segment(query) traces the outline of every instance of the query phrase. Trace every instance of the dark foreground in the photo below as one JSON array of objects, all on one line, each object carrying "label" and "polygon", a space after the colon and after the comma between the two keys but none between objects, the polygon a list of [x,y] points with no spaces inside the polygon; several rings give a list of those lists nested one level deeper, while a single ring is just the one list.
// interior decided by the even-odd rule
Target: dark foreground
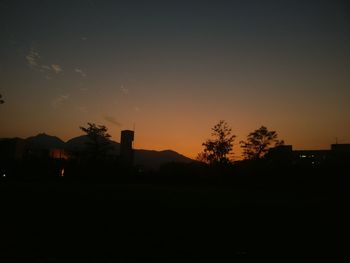
[{"label": "dark foreground", "polygon": [[165,184],[151,182],[133,183],[100,183],[57,180],[44,182],[4,182],[0,182],[1,211],[1,262],[127,262],[131,261],[192,262],[212,261],[217,262],[275,259],[279,261],[328,258],[332,260],[349,258],[347,213],[349,208],[348,203],[347,186],[341,183],[332,187],[316,184],[313,188],[309,185],[298,188],[285,184],[279,187],[256,183],[255,185],[222,181],[215,184],[208,183],[195,185]]}]

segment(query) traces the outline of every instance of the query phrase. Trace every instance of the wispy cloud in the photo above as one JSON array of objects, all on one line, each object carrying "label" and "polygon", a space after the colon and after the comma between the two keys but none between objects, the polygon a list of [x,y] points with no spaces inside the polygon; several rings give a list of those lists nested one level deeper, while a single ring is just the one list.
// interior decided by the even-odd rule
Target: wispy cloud
[{"label": "wispy cloud", "polygon": [[25,57],[29,66],[33,68],[35,68],[39,66],[39,62],[40,56],[38,52],[33,48],[31,48],[29,52]]},{"label": "wispy cloud", "polygon": [[104,119],[110,123],[118,126],[122,126],[121,125],[114,117],[110,116],[105,116]]},{"label": "wispy cloud", "polygon": [[50,66],[45,65],[41,65],[41,67],[44,71],[45,70],[51,71],[52,70]]},{"label": "wispy cloud", "polygon": [[57,74],[63,71],[62,67],[60,65],[56,64],[52,64],[51,67],[56,74]]},{"label": "wispy cloud", "polygon": [[51,79],[51,77],[47,74],[54,72],[57,74],[63,71],[62,66],[57,64],[51,64],[51,66],[47,65],[41,63],[41,58],[40,54],[38,50],[32,47],[29,51],[29,52],[25,57],[26,60],[29,67],[33,69],[44,73],[46,79]]},{"label": "wispy cloud", "polygon": [[87,107],[83,106],[79,106],[78,108],[77,106],[78,111],[82,112],[83,113],[87,113],[88,110]]},{"label": "wispy cloud", "polygon": [[80,91],[85,92],[89,90],[89,88],[85,87],[80,87],[79,89]]},{"label": "wispy cloud", "polygon": [[83,70],[79,68],[75,68],[75,72],[79,74],[83,77],[86,77],[87,75]]},{"label": "wispy cloud", "polygon": [[65,95],[61,95],[57,97],[54,99],[53,100],[51,104],[53,108],[57,108],[61,106],[62,106],[62,104],[68,100],[70,96],[71,95],[67,94]]},{"label": "wispy cloud", "polygon": [[126,95],[130,92],[129,91],[124,85],[121,85],[120,89],[123,94]]}]

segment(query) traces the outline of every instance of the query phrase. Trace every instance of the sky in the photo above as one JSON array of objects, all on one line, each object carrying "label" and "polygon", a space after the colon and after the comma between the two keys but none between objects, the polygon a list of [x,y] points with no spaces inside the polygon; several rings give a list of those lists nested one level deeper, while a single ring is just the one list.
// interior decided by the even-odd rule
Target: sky
[{"label": "sky", "polygon": [[210,137],[212,127],[220,120],[226,120],[236,137],[234,149],[236,159],[240,156],[239,141],[245,139],[248,133],[263,125],[278,132],[280,138],[295,149],[328,149],[333,142],[350,143],[350,4],[346,1],[260,1],[256,0],[226,1],[151,1],[93,1],[66,1],[62,0],[36,1],[0,0],[0,93],[5,101],[0,107],[0,137],[28,137],[44,132],[66,140],[83,134],[79,128],[89,122],[105,125],[115,141],[119,141],[121,129],[135,129],[135,148],[160,150],[171,149],[193,158],[203,149],[202,143]]}]

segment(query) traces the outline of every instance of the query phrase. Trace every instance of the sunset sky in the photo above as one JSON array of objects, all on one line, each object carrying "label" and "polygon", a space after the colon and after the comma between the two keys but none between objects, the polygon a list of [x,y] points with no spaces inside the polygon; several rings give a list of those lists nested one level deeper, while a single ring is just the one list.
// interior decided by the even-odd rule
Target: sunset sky
[{"label": "sunset sky", "polygon": [[27,137],[43,132],[65,140],[82,134],[78,127],[90,122],[107,125],[113,140],[120,141],[120,130],[136,128],[135,147],[156,150],[172,149],[190,157],[195,157],[202,149],[201,143],[210,137],[211,129],[220,119],[226,120],[237,136],[234,151],[239,155],[238,143],[250,132],[263,125],[278,132],[280,138],[297,149],[327,149],[338,138],[339,143],[350,143],[350,5],[348,1],[265,1],[259,0],[233,1],[151,1],[87,1],[75,1],[51,0],[32,1],[0,0],[0,93],[5,101],[0,107],[0,137]]}]

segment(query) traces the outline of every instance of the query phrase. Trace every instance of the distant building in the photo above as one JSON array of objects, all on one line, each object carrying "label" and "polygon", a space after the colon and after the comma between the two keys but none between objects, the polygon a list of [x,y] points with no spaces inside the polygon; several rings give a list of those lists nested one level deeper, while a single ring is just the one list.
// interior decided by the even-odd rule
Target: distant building
[{"label": "distant building", "polygon": [[266,158],[274,162],[275,163],[283,164],[290,163],[292,162],[294,157],[292,145],[280,145],[270,149],[266,156]]},{"label": "distant building", "polygon": [[122,131],[121,131],[120,150],[120,157],[123,164],[127,166],[131,166],[133,165],[134,157],[133,145],[134,137],[134,131],[128,130],[124,130]]},{"label": "distant building", "polygon": [[349,163],[350,161],[350,144],[332,144],[331,147],[331,153],[332,151],[331,157],[333,161],[344,163]]},{"label": "distant building", "polygon": [[22,139],[17,138],[14,138],[10,139],[1,139],[0,142],[0,159],[4,160],[5,159],[17,160],[21,159],[25,156],[26,152],[26,144],[24,140]]},{"label": "distant building", "polygon": [[55,149],[50,149],[49,154],[50,158],[55,159],[67,160],[69,159],[69,155],[68,154],[64,149],[54,148]]},{"label": "distant building", "polygon": [[35,159],[45,159],[49,158],[56,159],[62,159],[69,160],[69,155],[65,150],[61,148],[53,148],[37,147],[30,144],[24,139],[16,138],[9,139],[0,139],[0,160],[12,160]]},{"label": "distant building", "polygon": [[296,161],[299,163],[302,163],[316,165],[320,164],[328,160],[329,160],[331,154],[331,150],[297,150],[295,151],[294,152]]},{"label": "distant building", "polygon": [[348,154],[350,153],[350,144],[332,144],[331,146],[331,150],[335,152],[340,152]]},{"label": "distant building", "polygon": [[332,144],[331,149],[327,150],[293,150],[291,145],[284,145],[275,147],[270,150],[266,157],[270,160],[276,162],[280,162],[294,164],[314,165],[318,165],[324,163],[344,163],[350,161],[350,144]]},{"label": "distant building", "polygon": [[277,155],[289,154],[293,152],[293,148],[292,145],[281,145],[274,147],[269,150],[269,154],[279,154]]}]

